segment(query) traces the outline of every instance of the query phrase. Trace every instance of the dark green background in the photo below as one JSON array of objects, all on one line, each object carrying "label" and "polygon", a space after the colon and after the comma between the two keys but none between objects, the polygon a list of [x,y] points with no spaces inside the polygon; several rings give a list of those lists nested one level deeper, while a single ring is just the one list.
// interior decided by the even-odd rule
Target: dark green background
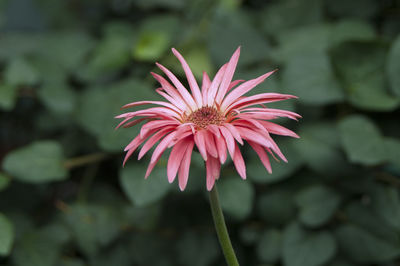
[{"label": "dark green background", "polygon": [[132,101],[157,99],[154,89],[158,86],[149,73],[156,70],[154,62],[158,61],[169,67],[184,80],[183,71],[169,49],[174,46],[184,55],[198,78],[204,69],[212,76],[238,46],[243,46],[236,77],[250,79],[279,67],[278,72],[252,92],[278,92],[296,94],[300,99],[274,105],[300,113],[304,117],[298,122],[279,121],[299,133],[302,139],[275,138],[290,163],[273,163],[273,174],[268,174],[253,151],[246,145],[243,150],[247,166],[248,180],[242,181],[229,161],[224,167],[218,185],[229,229],[242,266],[346,266],[369,265],[396,266],[400,261],[400,0],[287,0],[283,1],[193,0],[0,0],[0,266],[92,266],[127,265],[154,266],[184,266],[225,265],[215,235],[208,205],[203,164],[199,155],[194,154],[187,191],[180,192],[176,183],[169,185],[166,178],[166,156],[147,181],[143,179],[149,156],[137,163],[135,155],[123,169],[123,148],[138,132],[138,128],[114,130],[118,122],[113,117],[121,113],[120,106]]}]

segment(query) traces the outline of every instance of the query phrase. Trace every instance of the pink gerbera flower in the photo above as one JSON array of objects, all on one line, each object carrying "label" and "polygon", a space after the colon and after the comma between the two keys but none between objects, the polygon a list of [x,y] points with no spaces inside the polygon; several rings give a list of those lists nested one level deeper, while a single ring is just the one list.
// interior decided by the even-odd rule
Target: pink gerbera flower
[{"label": "pink gerbera flower", "polygon": [[270,134],[298,137],[294,132],[270,121],[279,117],[286,117],[297,120],[300,116],[293,112],[277,109],[267,108],[263,104],[289,99],[297,96],[274,93],[263,93],[251,96],[243,96],[271,75],[275,70],[248,81],[238,80],[232,81],[240,53],[240,46],[228,62],[220,68],[212,82],[207,74],[203,73],[202,88],[200,89],[190,68],[180,53],[176,49],[171,50],[179,60],[185,72],[191,92],[186,89],[173,73],[159,63],[155,63],[165,74],[169,78],[173,85],[161,76],[155,73],[151,73],[162,86],[155,90],[168,101],[140,101],[127,104],[123,108],[152,104],[158,106],[137,111],[125,113],[116,117],[125,119],[116,127],[129,127],[146,120],[138,135],[125,148],[126,154],[124,163],[140,145],[144,143],[138,155],[139,160],[159,141],[152,155],[145,177],[147,178],[167,148],[172,148],[168,161],[167,170],[168,181],[172,183],[178,174],[179,188],[184,191],[188,180],[191,157],[195,145],[206,163],[206,184],[209,191],[213,188],[215,181],[219,178],[221,165],[225,163],[228,152],[232,159],[238,174],[246,180],[246,170],[245,163],[237,143],[243,145],[245,139],[257,154],[267,171],[271,173],[271,166],[267,154],[276,155],[286,162],[286,159],[272,138]]}]

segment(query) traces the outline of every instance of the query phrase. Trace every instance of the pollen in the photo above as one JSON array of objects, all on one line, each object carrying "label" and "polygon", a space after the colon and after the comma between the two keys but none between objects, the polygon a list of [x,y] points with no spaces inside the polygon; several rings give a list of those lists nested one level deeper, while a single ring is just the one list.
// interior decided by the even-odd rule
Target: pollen
[{"label": "pollen", "polygon": [[199,128],[205,128],[209,125],[220,125],[224,123],[226,119],[222,113],[213,107],[206,106],[199,109],[191,113],[190,115],[186,117],[185,122],[190,122],[194,124]]}]

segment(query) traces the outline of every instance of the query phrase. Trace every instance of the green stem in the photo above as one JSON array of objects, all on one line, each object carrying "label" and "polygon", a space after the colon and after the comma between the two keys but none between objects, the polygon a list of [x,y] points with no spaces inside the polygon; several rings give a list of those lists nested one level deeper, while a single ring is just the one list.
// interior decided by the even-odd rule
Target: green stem
[{"label": "green stem", "polygon": [[219,241],[225,257],[228,266],[239,266],[239,264],[234,251],[230,240],[222,210],[220,205],[218,193],[216,184],[215,183],[213,189],[210,191],[209,196],[212,214],[215,226]]},{"label": "green stem", "polygon": [[66,169],[70,169],[78,167],[89,164],[95,163],[103,160],[108,157],[106,153],[98,152],[100,153],[96,153],[85,155],[78,157],[67,159],[63,164]]}]

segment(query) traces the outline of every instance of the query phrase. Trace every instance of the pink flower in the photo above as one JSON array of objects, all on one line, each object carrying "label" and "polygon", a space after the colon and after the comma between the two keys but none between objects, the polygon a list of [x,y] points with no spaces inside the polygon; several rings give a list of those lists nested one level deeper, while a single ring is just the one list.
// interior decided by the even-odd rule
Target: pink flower
[{"label": "pink flower", "polygon": [[297,134],[290,130],[269,121],[276,118],[285,117],[296,120],[301,116],[293,112],[278,109],[266,108],[264,104],[298,97],[290,95],[274,93],[263,93],[251,96],[243,96],[276,71],[274,70],[250,81],[238,80],[232,80],[240,53],[240,46],[235,52],[228,63],[221,67],[212,81],[204,71],[203,76],[202,87],[200,89],[190,68],[180,53],[176,49],[171,50],[181,63],[187,78],[191,93],[186,89],[173,73],[159,63],[155,63],[165,74],[169,78],[173,85],[157,73],[151,73],[162,86],[155,90],[168,101],[140,101],[127,104],[123,108],[152,104],[157,106],[141,110],[122,114],[116,117],[125,119],[117,127],[130,127],[146,120],[139,133],[125,148],[126,154],[124,163],[140,145],[144,143],[138,155],[139,160],[158,142],[151,158],[145,177],[147,178],[167,148],[172,148],[168,161],[167,170],[168,181],[172,183],[178,174],[179,188],[184,191],[188,180],[191,157],[195,145],[206,163],[206,179],[207,189],[211,190],[215,182],[219,177],[221,165],[225,163],[228,152],[231,157],[238,173],[242,178],[246,180],[246,170],[245,163],[237,143],[243,145],[246,140],[257,154],[267,171],[271,173],[271,166],[267,154],[276,155],[286,162],[288,162],[272,138],[270,134],[289,136],[298,138]]}]

